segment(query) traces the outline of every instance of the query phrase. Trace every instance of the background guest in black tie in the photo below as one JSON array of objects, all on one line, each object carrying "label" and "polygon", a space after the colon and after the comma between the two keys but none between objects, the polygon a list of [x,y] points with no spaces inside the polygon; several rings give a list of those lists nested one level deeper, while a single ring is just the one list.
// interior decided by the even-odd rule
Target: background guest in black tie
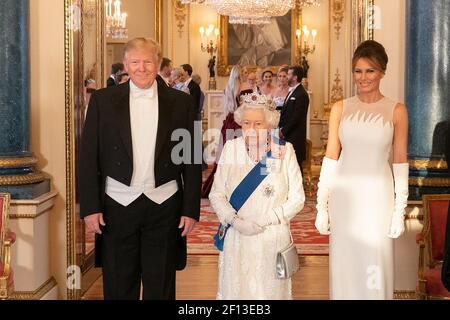
[{"label": "background guest in black tie", "polygon": [[191,65],[187,64],[185,64],[181,65],[181,67],[184,71],[185,87],[189,89],[190,94],[194,99],[194,101],[197,107],[197,111],[196,120],[200,120],[201,118],[201,93],[200,86],[194,81],[192,81],[192,77],[193,69]]},{"label": "background guest in black tie", "polygon": [[290,66],[288,72],[288,83],[291,88],[282,108],[280,121],[279,125],[280,129],[280,137],[285,140],[293,144],[298,162],[301,169],[302,161],[306,159],[306,140],[307,116],[309,104],[309,98],[307,93],[301,84],[301,80],[303,76],[303,69],[299,66]]},{"label": "background guest in black tie", "polygon": [[[128,42],[125,48],[124,64],[131,81],[94,92],[91,97],[82,138],[80,159],[79,178],[80,211],[88,230],[98,235],[96,245],[96,259],[100,253],[103,272],[104,299],[139,299],[142,282],[144,299],[175,299],[175,281],[176,269],[184,269],[186,262],[186,237],[199,219],[200,208],[201,164],[193,163],[195,142],[194,127],[196,108],[189,96],[155,81],[161,58],[161,47],[152,39],[137,38]],[[171,141],[171,135],[176,129],[185,132],[191,136],[181,141]],[[175,146],[178,151],[174,154],[182,156],[182,160],[171,156]],[[184,150],[180,155],[180,146]]]},{"label": "background guest in black tie", "polygon": [[171,73],[173,69],[173,65],[171,60],[163,56],[158,74],[157,80],[163,80],[164,82],[167,86],[170,86],[170,81]]},{"label": "background guest in black tie", "polygon": [[111,73],[108,79],[107,80],[107,87],[114,86],[119,84],[118,77],[118,75],[124,72],[124,67],[123,63],[117,62],[119,63],[114,63],[111,67]]}]

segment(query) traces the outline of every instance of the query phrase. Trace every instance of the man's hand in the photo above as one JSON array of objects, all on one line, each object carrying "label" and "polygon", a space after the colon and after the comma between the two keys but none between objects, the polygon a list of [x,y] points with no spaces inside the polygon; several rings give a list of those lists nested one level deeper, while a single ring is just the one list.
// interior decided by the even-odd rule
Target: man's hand
[{"label": "man's hand", "polygon": [[85,217],[84,219],[87,229],[88,232],[93,232],[98,234],[102,234],[101,230],[100,229],[100,225],[104,226],[106,225],[103,219],[103,214],[101,213],[95,213]]},{"label": "man's hand", "polygon": [[178,227],[180,229],[184,227],[184,229],[181,235],[183,237],[187,236],[193,229],[197,221],[194,219],[186,216],[182,216],[180,220],[180,223]]}]

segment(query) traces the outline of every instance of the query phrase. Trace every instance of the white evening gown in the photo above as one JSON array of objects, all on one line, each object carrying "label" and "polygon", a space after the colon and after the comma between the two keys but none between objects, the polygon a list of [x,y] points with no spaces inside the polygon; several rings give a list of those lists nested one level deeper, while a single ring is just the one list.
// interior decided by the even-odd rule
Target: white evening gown
[{"label": "white evening gown", "polygon": [[[238,212],[239,217],[250,219],[256,215],[265,214],[274,209],[282,220],[281,225],[267,226],[262,233],[252,236],[242,235],[237,231],[230,227],[225,238],[224,249],[219,256],[219,274],[217,299],[292,299],[291,290],[291,280],[280,280],[276,278],[276,252],[290,243],[289,222],[303,207],[305,199],[302,183],[302,178],[292,144],[287,143],[285,156],[284,160],[271,160],[268,165],[274,164],[274,167]],[[223,223],[224,212],[233,210],[229,202],[232,193],[242,180],[255,165],[248,156],[243,138],[239,137],[226,143],[222,151],[214,181],[209,197],[211,204],[219,219]]]},{"label": "white evening gown", "polygon": [[337,171],[329,201],[331,230],[330,241],[330,299],[393,299],[394,281],[394,265],[393,240],[387,236],[394,207],[394,195],[393,176],[390,163],[390,158],[394,132],[392,120],[395,103],[386,97],[375,103],[364,103],[355,96],[344,101],[339,133],[342,150],[337,166]]}]

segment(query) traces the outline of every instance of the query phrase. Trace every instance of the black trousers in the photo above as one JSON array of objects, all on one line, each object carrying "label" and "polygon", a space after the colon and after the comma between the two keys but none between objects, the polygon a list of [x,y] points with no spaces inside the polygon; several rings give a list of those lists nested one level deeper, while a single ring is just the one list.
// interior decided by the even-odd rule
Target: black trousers
[{"label": "black trousers", "polygon": [[142,195],[126,208],[106,195],[104,215],[106,226],[102,228],[103,237],[102,242],[103,277],[104,299],[137,300],[140,296],[141,281],[143,286],[143,299],[162,300],[175,300],[175,282],[176,272],[175,265],[177,252],[176,247],[176,240],[180,232],[178,228],[182,193],[178,192],[163,203],[159,205]]}]

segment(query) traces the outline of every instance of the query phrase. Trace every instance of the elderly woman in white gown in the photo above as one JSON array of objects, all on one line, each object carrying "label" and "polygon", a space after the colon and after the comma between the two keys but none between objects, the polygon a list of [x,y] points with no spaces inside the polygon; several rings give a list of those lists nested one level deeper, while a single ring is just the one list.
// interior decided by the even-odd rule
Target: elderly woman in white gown
[{"label": "elderly woman in white gown", "polygon": [[[241,101],[241,105],[235,112],[235,119],[242,126],[243,136],[227,142],[222,151],[209,199],[221,223],[229,226],[219,258],[219,278],[217,299],[292,299],[291,290],[291,279],[277,279],[276,274],[276,252],[291,243],[290,221],[303,207],[305,199],[302,183],[302,178],[293,147],[289,142],[284,147],[280,147],[270,133],[278,124],[279,114],[267,98],[256,94],[248,94]],[[233,191],[248,187],[240,183],[252,173],[252,169],[259,164],[265,162],[267,170],[255,170],[260,172],[262,181],[250,190],[250,194],[238,211],[229,201],[237,193]]]}]

